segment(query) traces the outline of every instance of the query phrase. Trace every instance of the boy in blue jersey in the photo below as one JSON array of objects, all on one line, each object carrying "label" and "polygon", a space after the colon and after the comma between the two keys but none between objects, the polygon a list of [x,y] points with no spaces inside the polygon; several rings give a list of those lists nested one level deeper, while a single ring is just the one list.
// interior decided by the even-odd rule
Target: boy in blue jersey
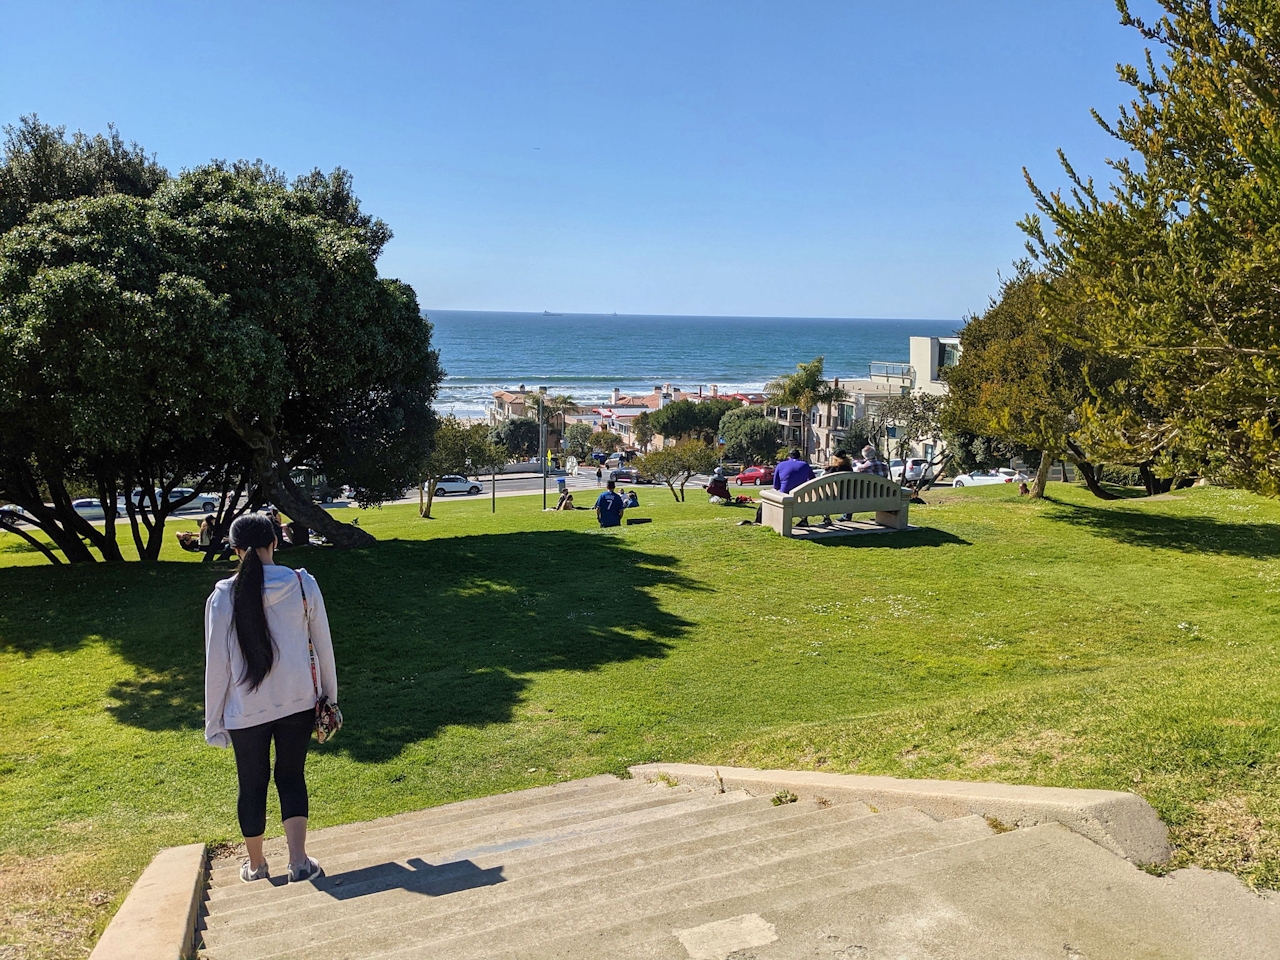
[{"label": "boy in blue jersey", "polygon": [[600,528],[621,526],[622,515],[625,508],[625,502],[615,491],[615,481],[609,479],[606,491],[600,495],[594,507]]}]

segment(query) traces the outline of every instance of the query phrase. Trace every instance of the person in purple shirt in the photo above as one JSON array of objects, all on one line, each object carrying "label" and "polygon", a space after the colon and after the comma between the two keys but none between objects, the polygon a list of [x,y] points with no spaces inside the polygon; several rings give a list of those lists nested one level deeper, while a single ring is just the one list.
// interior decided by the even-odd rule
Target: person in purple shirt
[{"label": "person in purple shirt", "polygon": [[[798,448],[793,448],[789,453],[788,458],[777,465],[774,472],[773,487],[783,493],[789,492],[802,483],[814,478],[814,474],[810,464],[803,459],[801,452]],[[808,526],[807,517],[796,521],[795,526]]]}]

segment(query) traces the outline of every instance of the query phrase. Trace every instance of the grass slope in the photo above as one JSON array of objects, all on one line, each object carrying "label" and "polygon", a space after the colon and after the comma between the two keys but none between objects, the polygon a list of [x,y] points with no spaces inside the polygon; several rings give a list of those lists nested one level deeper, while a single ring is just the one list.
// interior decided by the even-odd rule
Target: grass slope
[{"label": "grass slope", "polygon": [[[436,520],[420,521],[413,506],[365,511],[360,522],[383,541],[371,549],[344,553],[310,548],[283,557],[314,572],[324,590],[335,637],[346,726],[334,743],[314,749],[309,765],[315,827],[602,772],[656,759],[1135,790],[1170,824],[1180,864],[1230,869],[1257,886],[1280,888],[1280,657],[1276,649],[1280,505],[1237,492],[1204,489],[1154,501],[1101,503],[1074,487],[1054,484],[1052,502],[1028,503],[1006,487],[937,492],[912,514],[922,531],[807,543],[735,524],[749,513],[695,502],[674,504],[664,490],[641,491],[652,524],[600,532],[589,512],[543,514],[540,497],[479,501],[438,502]],[[171,547],[160,564],[80,568],[27,565],[33,556],[12,534],[0,537],[0,957],[82,957],[131,883],[160,845],[236,840],[234,759],[202,742],[202,608],[218,571]]]}]

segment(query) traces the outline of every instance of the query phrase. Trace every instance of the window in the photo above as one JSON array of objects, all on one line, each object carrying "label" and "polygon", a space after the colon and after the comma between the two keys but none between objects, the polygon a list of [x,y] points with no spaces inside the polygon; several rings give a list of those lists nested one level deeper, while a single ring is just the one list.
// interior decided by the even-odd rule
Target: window
[{"label": "window", "polygon": [[938,347],[938,352],[937,367],[939,371],[958,364],[960,351],[959,344],[947,342],[939,342]]}]

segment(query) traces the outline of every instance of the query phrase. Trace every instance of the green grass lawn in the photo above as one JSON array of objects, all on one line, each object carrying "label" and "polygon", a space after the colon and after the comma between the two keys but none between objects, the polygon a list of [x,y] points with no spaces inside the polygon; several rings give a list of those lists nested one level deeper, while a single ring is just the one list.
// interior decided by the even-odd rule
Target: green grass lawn
[{"label": "green grass lawn", "polygon": [[[423,521],[411,506],[361,512],[360,523],[382,542],[361,552],[309,548],[283,557],[314,572],[323,588],[335,638],[346,728],[311,757],[312,824],[322,826],[603,772],[654,759],[1133,790],[1147,798],[1171,827],[1178,864],[1230,869],[1255,885],[1280,889],[1280,653],[1276,647],[1280,577],[1280,505],[1232,490],[1200,489],[1157,500],[1102,503],[1074,486],[1051,484],[1052,501],[1030,503],[1005,486],[934,492],[911,515],[922,531],[817,542],[785,541],[766,529],[735,525],[751,513],[694,502],[675,504],[664,489],[641,490],[651,524],[600,532],[591,513],[541,513],[541,496],[487,500],[437,500],[437,520]],[[228,575],[171,546],[160,564],[53,568],[8,533],[0,536],[0,957],[81,957],[156,848],[174,843],[236,841],[233,755],[204,746],[202,735],[202,604],[216,578]]]}]

